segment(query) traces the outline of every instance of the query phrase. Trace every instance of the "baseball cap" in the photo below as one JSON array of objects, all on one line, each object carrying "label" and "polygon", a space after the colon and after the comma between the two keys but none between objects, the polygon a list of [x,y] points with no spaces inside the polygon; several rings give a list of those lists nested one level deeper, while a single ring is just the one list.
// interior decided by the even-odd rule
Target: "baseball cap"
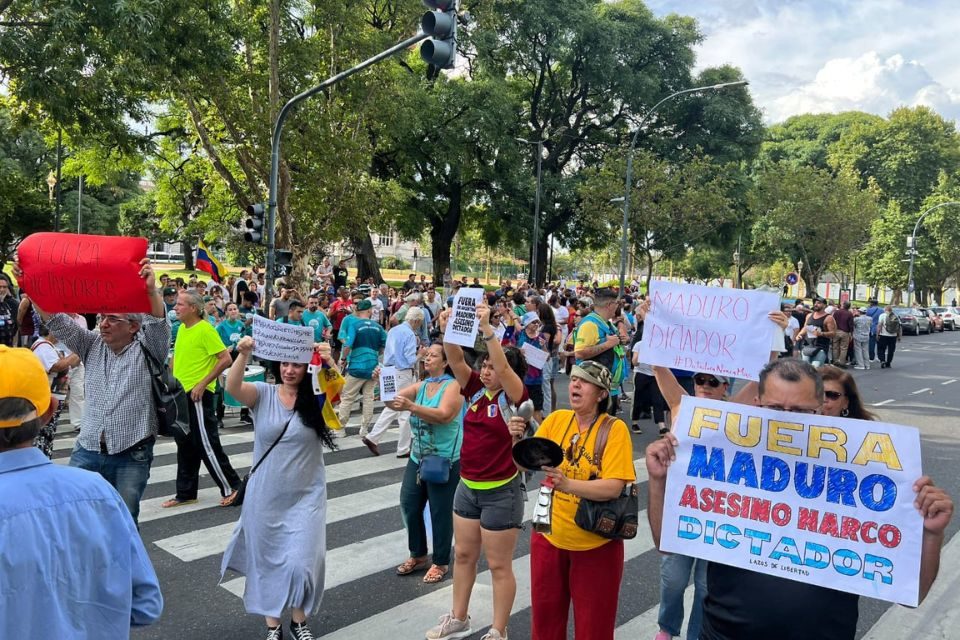
[{"label": "baseball cap", "polygon": [[728,377],[709,372],[698,372],[697,375],[701,375],[708,376],[712,377],[716,379],[722,384],[728,384],[729,386],[730,381]]},{"label": "baseball cap", "polygon": [[521,318],[521,326],[525,328],[530,324],[534,322],[540,322],[539,315],[535,312],[525,312]]},{"label": "baseball cap", "polygon": [[[37,416],[45,415],[51,404],[51,394],[47,375],[40,361],[29,349],[8,347],[0,344],[0,398],[22,398],[28,401],[34,406]],[[32,419],[29,415],[0,421],[0,428],[16,427]]]},{"label": "baseball cap", "polygon": [[363,299],[356,304],[356,309],[360,311],[370,310],[372,307],[372,302],[368,299]]},{"label": "baseball cap", "polygon": [[586,360],[572,367],[570,376],[579,378],[603,389],[609,391],[612,383],[612,375],[609,369],[605,366],[595,361]]},{"label": "baseball cap", "polygon": [[177,293],[177,289],[174,287],[167,287],[162,290],[162,294],[163,296],[172,295]]}]

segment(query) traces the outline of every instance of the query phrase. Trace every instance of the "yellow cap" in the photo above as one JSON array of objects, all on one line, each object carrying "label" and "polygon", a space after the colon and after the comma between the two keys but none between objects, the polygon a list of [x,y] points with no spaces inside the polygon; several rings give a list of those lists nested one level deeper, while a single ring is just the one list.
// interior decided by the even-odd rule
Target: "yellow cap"
[{"label": "yellow cap", "polygon": [[[47,412],[51,403],[51,393],[47,375],[39,360],[31,350],[23,348],[11,348],[0,344],[0,398],[22,398],[27,400],[35,407],[37,416],[41,416]],[[0,421],[0,428],[16,427],[33,418],[21,417]]]}]

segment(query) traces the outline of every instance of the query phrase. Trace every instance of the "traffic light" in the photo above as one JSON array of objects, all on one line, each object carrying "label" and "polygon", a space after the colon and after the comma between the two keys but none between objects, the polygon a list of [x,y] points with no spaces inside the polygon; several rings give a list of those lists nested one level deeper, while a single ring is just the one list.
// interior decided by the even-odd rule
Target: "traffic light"
[{"label": "traffic light", "polygon": [[274,278],[283,278],[289,276],[292,271],[293,256],[293,252],[289,250],[278,250],[276,252],[276,263],[274,267]]},{"label": "traffic light", "polygon": [[441,69],[453,69],[456,56],[457,7],[458,0],[424,0],[424,4],[432,10],[424,14],[421,21],[422,32],[432,37],[423,42],[420,49],[421,56],[427,63]]},{"label": "traffic light", "polygon": [[263,231],[265,220],[265,214],[266,212],[265,205],[259,203],[246,206],[246,212],[248,216],[245,221],[245,229],[243,237],[246,242],[260,244],[263,240]]}]

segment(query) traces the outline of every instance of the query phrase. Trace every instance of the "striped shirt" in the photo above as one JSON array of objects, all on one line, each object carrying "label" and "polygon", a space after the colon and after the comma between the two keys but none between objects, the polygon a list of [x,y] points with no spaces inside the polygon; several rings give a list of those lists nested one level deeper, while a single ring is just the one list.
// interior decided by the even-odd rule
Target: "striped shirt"
[{"label": "striped shirt", "polygon": [[85,390],[86,402],[78,442],[81,447],[90,451],[100,451],[101,436],[110,455],[120,453],[157,432],[157,422],[152,395],[151,377],[140,345],[141,341],[159,362],[166,362],[170,337],[170,329],[165,319],[145,314],[140,333],[131,344],[117,354],[103,342],[99,333],[81,328],[67,314],[56,314],[46,323],[51,332],[81,358],[85,366]]}]

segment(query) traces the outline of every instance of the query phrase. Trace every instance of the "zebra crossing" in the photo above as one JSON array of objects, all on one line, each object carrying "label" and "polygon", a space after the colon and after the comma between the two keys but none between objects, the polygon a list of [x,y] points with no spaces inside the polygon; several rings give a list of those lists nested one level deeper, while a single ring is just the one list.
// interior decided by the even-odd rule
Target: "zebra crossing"
[{"label": "zebra crossing", "polygon": [[[424,585],[419,576],[397,577],[393,568],[407,556],[407,542],[399,507],[400,485],[406,460],[395,457],[397,431],[389,430],[380,445],[383,455],[373,458],[357,436],[357,415],[347,425],[348,437],[338,440],[338,450],[325,454],[328,496],[325,596],[320,614],[310,622],[316,636],[328,640],[416,640],[448,610],[452,601],[452,579],[436,585]],[[241,510],[219,507],[219,491],[203,470],[198,503],[165,510],[159,505],[174,493],[177,449],[172,441],[160,440],[155,447],[155,459],[141,509],[141,533],[159,577],[166,602],[164,615],[155,626],[134,630],[132,637],[145,639],[260,638],[263,634],[262,618],[245,614],[242,601],[244,577],[228,572],[220,582],[220,562]],[[641,526],[639,536],[625,544],[625,564],[616,640],[652,639],[658,630],[659,558],[647,527]],[[861,605],[860,637],[879,640],[907,637],[900,630],[923,619],[924,606],[916,613],[865,599]],[[529,532],[522,533],[515,552],[513,568],[517,581],[517,594],[509,628],[512,640],[530,638],[530,595]],[[481,636],[492,619],[492,589],[490,572],[482,559],[470,606],[475,640]],[[243,474],[252,462],[253,432],[247,427],[229,426],[221,431],[221,442],[238,472]],[[941,577],[930,597],[945,602],[960,584],[960,546],[952,540],[945,551]],[[638,483],[648,480],[642,452],[653,436],[633,436]],[[75,438],[67,435],[55,443],[55,463],[66,463]],[[923,637],[960,637],[955,623],[941,634]],[[688,611],[694,589],[688,587],[684,606]],[[645,492],[641,492],[641,522],[645,521]],[[525,516],[529,520],[534,502],[529,499]]]}]

